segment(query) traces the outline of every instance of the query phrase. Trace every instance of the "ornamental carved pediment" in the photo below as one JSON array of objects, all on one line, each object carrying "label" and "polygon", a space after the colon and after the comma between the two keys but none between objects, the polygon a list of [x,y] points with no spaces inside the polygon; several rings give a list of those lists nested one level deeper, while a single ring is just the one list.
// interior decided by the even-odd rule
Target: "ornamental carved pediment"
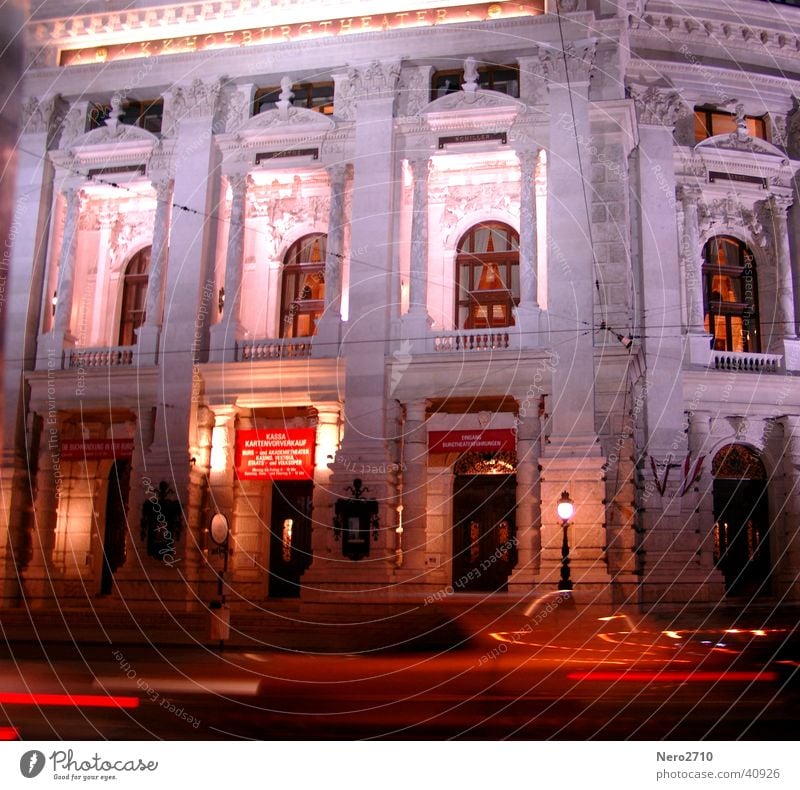
[{"label": "ornamental carved pediment", "polygon": [[510,110],[514,112],[523,112],[527,109],[527,105],[521,101],[492,90],[479,89],[472,91],[463,90],[454,92],[436,99],[421,110],[421,115],[429,115],[457,111],[461,112],[472,110]]},{"label": "ornamental carved pediment", "polygon": [[119,124],[115,126],[104,126],[90,131],[72,140],[69,148],[77,148],[88,146],[130,143],[146,144],[155,147],[160,140],[154,134],[135,126]]},{"label": "ornamental carved pediment", "polygon": [[786,161],[786,154],[775,146],[761,138],[744,135],[734,132],[734,133],[718,135],[708,138],[700,142],[695,146],[695,150],[709,149],[741,151],[771,155]]},{"label": "ornamental carved pediment", "polygon": [[278,132],[295,131],[300,127],[306,132],[324,134],[335,129],[336,125],[332,119],[318,112],[304,108],[290,107],[283,109],[271,109],[253,116],[240,127],[239,132],[242,136],[251,136],[255,133],[262,131],[267,131],[271,134]]}]

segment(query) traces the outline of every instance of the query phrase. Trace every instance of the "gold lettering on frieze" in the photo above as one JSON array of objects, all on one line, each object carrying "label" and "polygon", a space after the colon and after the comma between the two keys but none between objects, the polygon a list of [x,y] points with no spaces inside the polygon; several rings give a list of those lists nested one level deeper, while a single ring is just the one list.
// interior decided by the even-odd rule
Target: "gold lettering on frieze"
[{"label": "gold lettering on frieze", "polygon": [[512,3],[500,5],[496,3],[476,3],[469,5],[399,12],[378,16],[351,17],[268,27],[218,32],[202,36],[191,36],[140,41],[131,41],[123,44],[60,50],[59,65],[66,66],[89,62],[103,62],[199,51],[206,49],[232,48],[264,43],[290,41],[296,38],[305,38],[344,35],[365,31],[399,29],[465,22],[473,22],[540,15],[544,13],[544,0],[534,0],[530,3]]}]

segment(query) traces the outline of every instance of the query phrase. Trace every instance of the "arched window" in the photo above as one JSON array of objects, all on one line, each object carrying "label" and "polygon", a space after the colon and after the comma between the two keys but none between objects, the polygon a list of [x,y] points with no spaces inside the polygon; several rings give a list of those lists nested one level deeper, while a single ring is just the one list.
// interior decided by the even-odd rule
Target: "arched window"
[{"label": "arched window", "polygon": [[297,241],[289,248],[284,259],[282,283],[281,321],[280,337],[287,338],[312,336],[316,333],[317,323],[324,308],[325,283],[324,274],[326,251],[326,236],[322,234],[312,234]]},{"label": "arched window", "polygon": [[717,350],[733,352],[761,352],[758,313],[758,299],[755,260],[752,253],[744,243],[732,237],[718,236],[709,240],[704,248],[703,279],[704,286],[705,330],[713,336],[712,347]]},{"label": "arched window", "polygon": [[136,253],[129,262],[126,268],[124,280],[118,344],[122,346],[130,346],[136,343],[136,331],[144,322],[151,248],[147,247]]},{"label": "arched window", "polygon": [[514,325],[512,308],[519,303],[519,235],[510,226],[495,221],[474,226],[462,237],[457,248],[456,271],[457,300],[456,307],[456,323],[459,328],[470,329],[479,328],[505,327]]}]

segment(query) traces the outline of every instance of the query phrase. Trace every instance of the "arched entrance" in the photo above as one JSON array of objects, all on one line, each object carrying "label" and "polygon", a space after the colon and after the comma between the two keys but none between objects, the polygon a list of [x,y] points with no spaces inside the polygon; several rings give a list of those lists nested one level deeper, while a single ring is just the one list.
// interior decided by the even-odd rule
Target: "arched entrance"
[{"label": "arched entrance", "polygon": [[112,464],[108,479],[108,487],[103,538],[103,557],[100,588],[100,595],[110,595],[113,589],[113,574],[125,562],[126,512],[130,488],[130,460],[118,460]]},{"label": "arched entrance", "polygon": [[767,477],[765,469],[757,453],[743,445],[732,444],[720,449],[712,462],[714,510],[714,558],[725,579],[726,591],[731,595],[752,597],[769,593],[770,556],[769,537],[770,528],[767,493]]},{"label": "arched entrance", "polygon": [[508,579],[517,559],[515,529],[516,491],[515,459],[511,453],[486,454],[472,453],[465,455],[456,463],[453,492],[453,591],[503,591],[507,589]]}]

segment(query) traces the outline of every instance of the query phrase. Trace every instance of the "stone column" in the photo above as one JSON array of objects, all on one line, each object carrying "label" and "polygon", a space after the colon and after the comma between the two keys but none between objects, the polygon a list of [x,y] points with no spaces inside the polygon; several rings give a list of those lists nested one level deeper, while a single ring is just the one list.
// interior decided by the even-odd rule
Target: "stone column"
[{"label": "stone column", "polygon": [[345,220],[344,211],[347,164],[339,163],[327,167],[330,184],[330,197],[325,268],[325,288],[324,311],[317,325],[316,340],[312,341],[312,353],[316,356],[331,356],[337,353],[341,326],[342,267],[343,263],[343,245]]},{"label": "stone column", "polygon": [[58,265],[57,292],[57,302],[53,325],[53,335],[56,342],[62,339],[66,348],[75,344],[70,332],[70,328],[74,283],[74,262],[77,239],[78,222],[83,203],[84,195],[80,189],[73,187],[69,187],[63,192],[67,205],[66,216]]},{"label": "stone column", "polygon": [[428,313],[427,301],[428,253],[428,184],[432,161],[427,157],[419,157],[409,160],[413,181],[411,237],[409,284],[409,310],[402,318],[402,335],[410,340],[412,350],[423,351],[426,344],[427,333],[433,322]]},{"label": "stone column", "polygon": [[677,191],[678,197],[682,204],[684,218],[681,256],[684,268],[685,294],[687,309],[687,328],[691,334],[702,334],[708,344],[710,337],[705,333],[702,276],[702,260],[701,256],[698,211],[698,206],[702,193],[697,186],[681,185]]},{"label": "stone column", "polygon": [[[387,388],[385,376],[386,338],[390,336],[392,311],[391,292],[396,217],[395,210],[399,196],[395,155],[396,120],[394,112],[400,63],[396,61],[351,68],[348,73],[356,117],[353,155],[352,248],[363,252],[351,258],[348,289],[351,321],[340,346],[339,369],[345,371],[343,401],[346,405],[342,447],[333,468],[330,486],[334,497],[344,496],[356,476],[369,488],[368,496],[378,500],[380,526],[367,559],[356,562],[344,562],[340,552],[337,562],[325,563],[324,574],[315,576],[321,589],[352,590],[386,583],[387,568],[394,560],[394,534],[387,527],[395,521],[396,474],[387,436]],[[357,320],[368,315],[370,320]]]},{"label": "stone column", "polygon": [[428,181],[431,163],[428,157],[409,160],[413,178],[413,205],[412,212],[410,277],[409,292],[409,313],[421,317],[427,317],[427,274],[428,230]]},{"label": "stone column", "polygon": [[549,364],[553,407],[550,438],[541,458],[542,546],[539,580],[544,589],[557,589],[561,563],[562,526],[556,515],[556,505],[563,490],[568,490],[576,508],[569,536],[572,580],[578,590],[599,600],[610,600],[610,578],[607,571],[605,521],[605,489],[602,453],[596,431],[594,333],[586,331],[586,322],[594,313],[595,278],[590,222],[583,199],[583,182],[574,162],[579,147],[584,153],[592,138],[589,110],[589,84],[597,45],[592,39],[568,43],[564,49],[540,45],[540,64],[546,79],[550,105],[550,131],[548,155],[548,218],[551,261],[560,262],[558,276],[548,278],[548,304],[555,308],[547,314],[552,333]]},{"label": "stone column", "polygon": [[344,217],[345,183],[347,168],[347,164],[336,164],[327,168],[330,181],[330,204],[328,221],[327,250],[325,268],[325,308],[326,314],[330,311],[335,319],[340,320],[341,300],[341,279],[343,244],[345,216]]},{"label": "stone column", "polygon": [[52,564],[52,559],[58,515],[59,496],[62,488],[59,460],[59,431],[57,425],[50,425],[48,419],[42,427],[39,440],[38,463],[35,480],[34,517],[31,533],[31,550],[30,559],[23,573],[22,588],[24,597],[31,606],[41,605],[53,600],[57,593],[53,582],[62,575]]},{"label": "stone column", "polygon": [[800,416],[793,415],[783,417],[780,421],[784,428],[782,461],[785,478],[785,511],[783,517],[783,529],[778,530],[779,538],[770,545],[770,552],[773,557],[773,564],[777,589],[773,590],[773,594],[795,601],[800,600],[800,581],[796,570],[800,567],[800,470]]},{"label": "stone column", "polygon": [[222,321],[212,328],[211,357],[213,361],[233,361],[235,357],[235,346],[242,333],[239,321],[243,267],[244,240],[246,213],[246,203],[248,180],[248,174],[239,173],[226,176],[233,192],[229,225],[224,288],[225,292],[225,301]]},{"label": "stone column", "polygon": [[337,403],[319,403],[314,405],[317,411],[317,423],[312,520],[312,568],[316,573],[317,567],[334,553],[332,497],[330,488],[331,472],[330,467],[335,461],[340,439],[341,405]]},{"label": "stone column", "polygon": [[520,310],[533,308],[538,309],[537,276],[537,219],[536,196],[536,167],[538,159],[538,152],[524,151],[517,154],[520,164],[520,238],[519,247],[520,269]]},{"label": "stone column", "polygon": [[767,206],[772,222],[772,229],[775,245],[776,279],[776,304],[774,310],[774,328],[771,333],[770,352],[785,354],[785,366],[790,370],[800,370],[800,342],[797,337],[794,304],[794,293],[792,275],[791,257],[787,219],[787,212],[792,203],[791,195],[772,194],[767,201]]},{"label": "stone column", "polygon": [[405,404],[405,416],[402,477],[403,481],[403,541],[404,567],[421,571],[425,566],[425,554],[427,543],[427,471],[427,400],[416,400]]},{"label": "stone column", "polygon": [[516,328],[519,333],[522,347],[532,347],[538,345],[539,317],[538,292],[537,243],[536,176],[538,153],[531,151],[517,152],[520,165],[520,234],[519,249],[520,303],[516,310]]},{"label": "stone column", "polygon": [[172,190],[173,184],[168,178],[153,183],[156,194],[156,206],[146,300],[145,322],[137,331],[138,356],[140,365],[156,364],[158,357],[158,339],[163,317],[165,270],[168,252],[169,222],[171,211]]},{"label": "stone column", "polygon": [[527,413],[521,413],[517,424],[516,517],[517,562],[509,581],[509,590],[523,595],[533,589],[534,580],[540,569],[541,537],[540,491],[538,470],[540,422],[538,412],[538,403],[533,403]]}]

